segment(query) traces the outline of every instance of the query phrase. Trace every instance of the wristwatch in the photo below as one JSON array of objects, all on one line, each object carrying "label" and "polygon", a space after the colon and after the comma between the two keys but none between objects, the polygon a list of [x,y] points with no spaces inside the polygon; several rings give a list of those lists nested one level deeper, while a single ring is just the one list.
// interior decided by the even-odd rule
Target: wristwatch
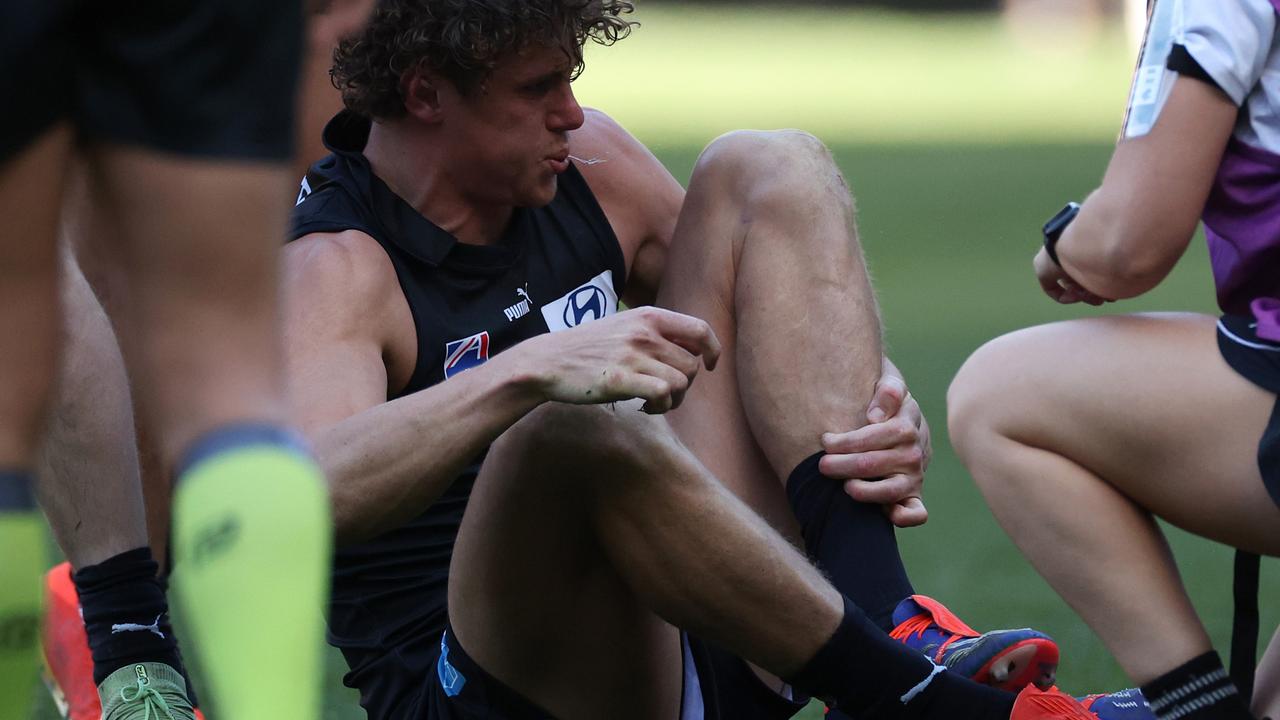
[{"label": "wristwatch", "polygon": [[1082,206],[1076,202],[1068,202],[1061,210],[1045,223],[1042,229],[1044,239],[1043,244],[1047,254],[1056,265],[1061,266],[1056,249],[1057,244],[1062,234],[1070,223],[1075,219]]}]

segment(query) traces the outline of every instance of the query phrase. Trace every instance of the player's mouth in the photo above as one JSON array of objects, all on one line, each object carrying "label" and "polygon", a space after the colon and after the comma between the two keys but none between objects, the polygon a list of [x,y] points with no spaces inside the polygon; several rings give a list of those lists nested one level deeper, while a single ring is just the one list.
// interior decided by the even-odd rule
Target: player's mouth
[{"label": "player's mouth", "polygon": [[566,171],[569,166],[569,154],[568,149],[546,158],[545,161],[554,173],[560,174]]}]

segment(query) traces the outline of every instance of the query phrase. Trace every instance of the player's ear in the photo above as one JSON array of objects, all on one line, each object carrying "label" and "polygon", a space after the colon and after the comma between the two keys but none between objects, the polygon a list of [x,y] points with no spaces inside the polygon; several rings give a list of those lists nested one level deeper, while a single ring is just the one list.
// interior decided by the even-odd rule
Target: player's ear
[{"label": "player's ear", "polygon": [[406,109],[410,115],[424,122],[435,123],[440,121],[441,107],[438,79],[420,66],[407,71],[401,78],[401,92]]}]

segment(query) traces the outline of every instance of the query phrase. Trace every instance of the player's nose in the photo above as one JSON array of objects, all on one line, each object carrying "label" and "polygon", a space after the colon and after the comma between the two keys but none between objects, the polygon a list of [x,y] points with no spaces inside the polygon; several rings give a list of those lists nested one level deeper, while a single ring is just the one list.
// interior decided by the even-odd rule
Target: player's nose
[{"label": "player's nose", "polygon": [[583,109],[578,102],[570,84],[566,82],[550,115],[548,121],[549,129],[559,132],[566,132],[578,129],[582,126],[585,120]]}]

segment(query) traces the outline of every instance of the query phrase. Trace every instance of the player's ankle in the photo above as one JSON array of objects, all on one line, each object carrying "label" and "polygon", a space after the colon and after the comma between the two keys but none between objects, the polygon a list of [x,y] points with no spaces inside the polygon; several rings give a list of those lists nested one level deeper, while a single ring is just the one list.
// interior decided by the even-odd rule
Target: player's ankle
[{"label": "player's ankle", "polygon": [[1226,671],[1218,654],[1211,650],[1173,669],[1143,685],[1141,689],[1158,720],[1247,720],[1252,717],[1237,689]]},{"label": "player's ankle", "polygon": [[94,682],[99,685],[109,675],[128,665],[144,662],[163,663],[182,673],[182,664],[168,619],[168,605],[166,596],[157,577],[158,566],[152,558],[149,546],[123,552],[95,565],[85,567],[73,573],[72,578],[78,593],[90,649],[94,660]]}]

